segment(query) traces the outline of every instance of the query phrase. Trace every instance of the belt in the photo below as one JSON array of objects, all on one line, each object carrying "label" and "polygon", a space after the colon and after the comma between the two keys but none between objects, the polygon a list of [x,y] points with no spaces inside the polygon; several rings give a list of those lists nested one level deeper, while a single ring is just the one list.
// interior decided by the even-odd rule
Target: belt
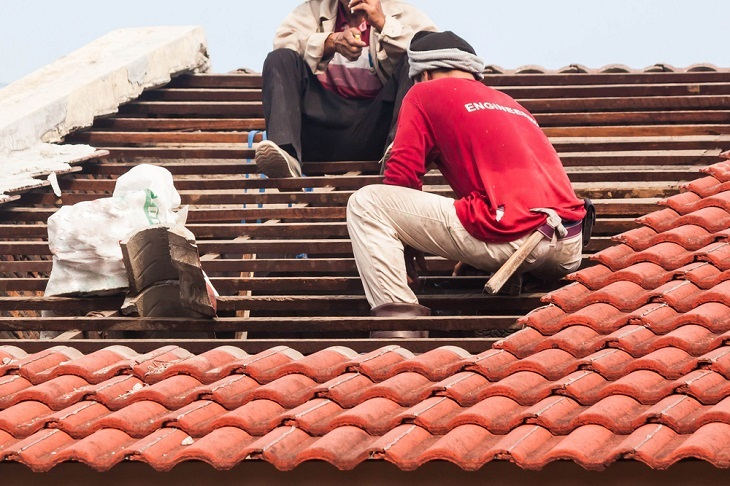
[{"label": "belt", "polygon": [[[559,240],[571,238],[581,234],[582,232],[582,219],[581,221],[573,222],[567,221],[563,223],[563,225],[567,231],[566,235],[562,237],[558,235],[557,239]],[[555,233],[555,229],[546,223],[542,225],[535,230],[543,234],[547,239],[552,239]]]}]

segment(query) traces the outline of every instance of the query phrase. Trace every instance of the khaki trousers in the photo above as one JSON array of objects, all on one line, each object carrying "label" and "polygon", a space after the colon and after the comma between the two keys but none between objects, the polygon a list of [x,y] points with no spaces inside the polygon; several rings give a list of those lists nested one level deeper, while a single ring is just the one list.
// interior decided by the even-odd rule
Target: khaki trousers
[{"label": "khaki trousers", "polygon": [[[487,243],[470,236],[456,215],[453,199],[408,188],[386,185],[371,185],[358,190],[349,198],[347,210],[347,223],[357,267],[361,277],[367,299],[372,307],[395,302],[418,303],[417,297],[408,285],[404,257],[404,244],[424,252],[462,262],[485,271],[496,271],[519,248],[529,235],[508,243]],[[518,273],[531,273],[542,279],[558,279],[580,267],[583,241],[580,235],[564,240],[543,240],[528,257]]]}]

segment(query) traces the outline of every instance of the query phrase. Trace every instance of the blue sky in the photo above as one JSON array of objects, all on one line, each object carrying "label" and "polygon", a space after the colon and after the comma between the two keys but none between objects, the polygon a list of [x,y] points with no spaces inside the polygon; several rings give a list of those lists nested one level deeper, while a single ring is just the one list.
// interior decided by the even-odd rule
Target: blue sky
[{"label": "blue sky", "polygon": [[[622,63],[638,69],[659,62],[682,67],[699,62],[710,62],[723,67],[730,67],[730,53],[727,21],[730,17],[730,0],[498,0],[415,0],[411,2],[429,14],[440,28],[453,30],[469,40],[488,63],[513,68],[527,64],[539,64],[549,68],[558,68],[574,62],[596,68],[611,63]],[[270,50],[273,32],[280,21],[301,0],[127,0],[120,2],[93,0],[0,0],[0,83],[17,79],[115,28],[157,25],[202,25],[206,31],[215,72],[224,72],[244,66],[260,70],[266,53]]]}]

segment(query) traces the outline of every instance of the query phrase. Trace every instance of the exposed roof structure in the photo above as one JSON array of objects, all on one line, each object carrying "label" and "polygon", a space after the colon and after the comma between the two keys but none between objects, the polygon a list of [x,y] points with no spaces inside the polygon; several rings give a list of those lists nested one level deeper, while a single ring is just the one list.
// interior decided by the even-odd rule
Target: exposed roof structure
[{"label": "exposed roof structure", "polygon": [[[0,458],[43,470],[72,459],[105,470],[124,459],[141,460],[163,471],[184,460],[199,459],[225,469],[247,459],[263,459],[284,470],[316,458],[347,470],[367,459],[385,459],[406,470],[440,458],[473,470],[496,458],[513,461],[523,468],[539,468],[554,460],[568,459],[599,470],[620,459],[636,459],[660,469],[684,458],[698,458],[728,468],[730,373],[725,369],[725,334],[730,331],[727,249],[730,220],[728,163],[717,164],[730,139],[730,73],[717,71],[635,73],[491,74],[486,81],[517,98],[536,117],[556,147],[579,195],[595,198],[598,210],[597,234],[572,285],[515,296],[482,296],[483,277],[450,277],[453,262],[433,257],[419,298],[437,312],[433,318],[369,319],[344,225],[344,205],[354,189],[379,180],[373,162],[312,163],[304,180],[259,179],[247,144],[261,139],[260,77],[240,74],[186,76],[121,107],[119,113],[67,138],[109,151],[109,157],[83,164],[83,171],[61,179],[64,204],[101,197],[112,191],[114,178],[140,162],[153,162],[171,169],[184,202],[191,205],[189,228],[197,235],[204,266],[221,294],[217,321],[117,317],[102,313],[118,309],[121,298],[40,297],[51,265],[43,222],[60,204],[54,195],[28,191],[18,201],[0,206],[1,287],[9,296],[0,298],[0,330],[216,331],[226,339],[173,340],[100,339],[6,340],[0,348]],[[365,339],[367,330],[392,329],[432,329],[433,338],[395,341]],[[429,173],[426,178],[427,190],[449,194],[439,173]],[[39,310],[70,313],[74,316],[38,317]],[[239,340],[220,333],[245,332],[253,339]]]}]

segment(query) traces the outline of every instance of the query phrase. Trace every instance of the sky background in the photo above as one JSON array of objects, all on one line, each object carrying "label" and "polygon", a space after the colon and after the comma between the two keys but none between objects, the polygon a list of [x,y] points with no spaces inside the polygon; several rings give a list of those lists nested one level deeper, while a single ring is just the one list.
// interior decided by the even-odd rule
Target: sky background
[{"label": "sky background", "polygon": [[[660,62],[682,67],[699,62],[707,62],[730,68],[730,29],[726,26],[730,15],[730,0],[416,0],[412,3],[425,11],[442,30],[453,30],[471,42],[487,63],[509,68],[535,64],[554,69],[578,62],[594,69],[610,63],[622,63],[634,68],[642,68]],[[200,25],[205,28],[214,72],[226,72],[242,66],[260,70],[266,53],[270,50],[274,31],[282,19],[300,0],[132,0],[114,2],[99,0],[0,0],[0,83],[9,83],[74,50],[115,28],[160,25]]]}]

